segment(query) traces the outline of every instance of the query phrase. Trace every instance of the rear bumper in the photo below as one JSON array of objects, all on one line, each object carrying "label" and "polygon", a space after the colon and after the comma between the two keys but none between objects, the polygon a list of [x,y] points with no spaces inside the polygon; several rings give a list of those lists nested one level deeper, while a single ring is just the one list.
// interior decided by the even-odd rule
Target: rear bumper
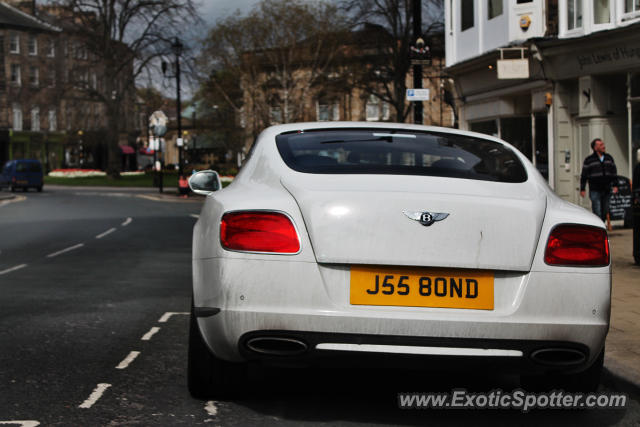
[{"label": "rear bumper", "polygon": [[[582,344],[571,342],[442,338],[325,333],[298,331],[252,331],[242,336],[238,344],[238,350],[245,360],[280,366],[305,366],[326,365],[382,367],[413,367],[436,370],[444,368],[450,368],[462,371],[475,370],[480,366],[493,365],[503,372],[531,373],[548,372],[578,372],[590,366],[590,349]],[[305,345],[297,352],[269,352],[251,344],[266,338],[294,340]]]},{"label": "rear bumper", "polygon": [[[610,273],[557,273],[533,272],[517,275],[511,273],[500,279],[496,276],[495,310],[472,310],[402,307],[354,306],[349,304],[348,267],[321,267],[314,263],[277,261],[210,259],[194,261],[194,300],[196,308],[216,308],[220,312],[197,318],[204,340],[216,356],[229,361],[261,360],[266,362],[307,363],[333,359],[389,359],[389,354],[394,353],[394,358],[452,360],[483,360],[520,371],[561,370],[579,371],[589,366],[602,350],[609,326],[610,294]],[[298,354],[278,355],[263,354],[248,349],[247,341],[260,336],[290,338],[304,343],[305,351]],[[533,354],[538,350],[552,348],[575,350],[584,356],[578,362],[562,366],[554,366],[534,361]],[[479,350],[474,357],[452,356],[451,349],[465,349],[518,351],[521,355],[495,356]],[[318,348],[318,344],[349,344],[333,350]],[[428,354],[432,347],[444,348],[444,355]]]}]

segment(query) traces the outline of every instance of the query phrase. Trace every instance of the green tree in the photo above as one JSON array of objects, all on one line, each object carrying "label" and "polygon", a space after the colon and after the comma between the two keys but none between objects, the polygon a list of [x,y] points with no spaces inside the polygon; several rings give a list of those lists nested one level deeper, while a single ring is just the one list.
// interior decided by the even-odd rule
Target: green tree
[{"label": "green tree", "polygon": [[[77,69],[72,69],[70,75],[76,82],[69,82],[73,90],[81,92],[105,105],[106,113],[106,138],[109,149],[108,174],[112,177],[119,177],[120,157],[118,143],[121,132],[127,131],[126,126],[132,112],[131,108],[135,100],[135,85],[137,79],[157,65],[161,58],[174,58],[171,47],[174,36],[179,35],[182,29],[191,27],[198,19],[193,0],[58,0],[56,17],[58,21],[83,45],[81,49],[85,51],[75,63]],[[99,85],[87,84],[83,66],[98,71]]]},{"label": "green tree", "polygon": [[[292,122],[302,120],[309,99],[315,87],[331,73],[339,55],[340,35],[348,26],[341,11],[335,4],[327,2],[306,2],[299,0],[263,0],[246,16],[236,14],[218,22],[210,32],[200,62],[201,69],[210,88],[217,90],[238,115],[244,115],[244,124],[248,134],[255,136],[267,125],[273,122]],[[279,111],[279,116],[274,116],[274,111]]]},{"label": "green tree", "polygon": [[[365,66],[353,69],[352,84],[393,106],[397,122],[404,122],[411,111],[411,106],[405,102],[407,76],[411,70],[410,47],[414,43],[412,17],[412,5],[414,0],[342,0],[341,6],[351,20],[352,26],[356,28],[368,24],[380,25],[388,34],[379,33],[378,37],[366,44],[368,62]],[[422,33],[428,41],[430,34],[442,32],[444,24],[443,0],[422,0]]]}]

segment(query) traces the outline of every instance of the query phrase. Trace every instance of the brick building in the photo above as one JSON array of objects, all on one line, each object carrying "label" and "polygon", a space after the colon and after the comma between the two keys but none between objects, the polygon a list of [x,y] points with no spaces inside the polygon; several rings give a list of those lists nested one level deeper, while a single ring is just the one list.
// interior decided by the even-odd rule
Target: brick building
[{"label": "brick building", "polygon": [[[92,52],[82,35],[74,31],[74,15],[63,7],[45,4],[36,6],[36,1],[8,0],[0,2],[0,59],[4,64],[5,73],[0,78],[0,164],[9,159],[20,158],[38,158],[48,170],[64,167],[106,168],[108,152],[105,136],[105,105],[98,96],[103,88],[106,77],[99,57]],[[123,100],[122,122],[124,131],[119,135],[124,169],[135,167],[135,155],[130,148],[141,128],[135,119],[135,93]]]}]

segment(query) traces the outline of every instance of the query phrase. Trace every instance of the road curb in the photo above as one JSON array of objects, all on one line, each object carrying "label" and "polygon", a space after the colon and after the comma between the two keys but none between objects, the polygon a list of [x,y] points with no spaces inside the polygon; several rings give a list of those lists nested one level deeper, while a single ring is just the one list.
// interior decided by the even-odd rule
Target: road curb
[{"label": "road curb", "polygon": [[628,366],[619,360],[614,356],[605,352],[605,360],[604,367],[611,373],[627,382],[631,385],[640,390],[640,371]]}]

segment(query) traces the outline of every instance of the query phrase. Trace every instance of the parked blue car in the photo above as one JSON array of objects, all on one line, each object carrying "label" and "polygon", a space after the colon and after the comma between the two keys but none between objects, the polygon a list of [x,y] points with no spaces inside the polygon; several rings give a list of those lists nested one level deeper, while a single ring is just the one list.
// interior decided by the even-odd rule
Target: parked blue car
[{"label": "parked blue car", "polygon": [[7,186],[13,193],[17,188],[21,188],[26,192],[30,187],[42,192],[43,184],[43,171],[41,163],[37,160],[33,159],[20,159],[8,161],[5,165],[0,173],[0,189]]}]

